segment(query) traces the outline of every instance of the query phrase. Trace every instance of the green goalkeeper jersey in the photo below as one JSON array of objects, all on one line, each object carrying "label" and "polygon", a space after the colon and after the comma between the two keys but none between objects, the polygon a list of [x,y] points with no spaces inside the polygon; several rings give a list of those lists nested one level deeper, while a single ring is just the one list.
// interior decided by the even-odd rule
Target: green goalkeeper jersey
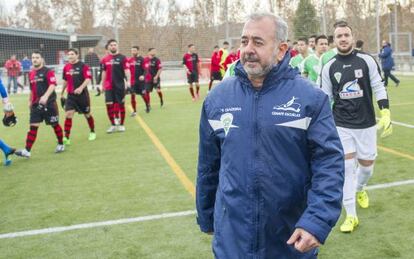
[{"label": "green goalkeeper jersey", "polygon": [[331,49],[323,54],[321,57],[322,66],[323,66],[331,59],[337,54],[337,50],[338,49],[335,48]]},{"label": "green goalkeeper jersey", "polygon": [[303,62],[303,69],[302,73],[306,74],[308,78],[309,79],[314,82],[316,83],[321,70],[320,63],[320,59],[314,54],[312,54],[306,58]]},{"label": "green goalkeeper jersey", "polygon": [[303,70],[303,63],[304,59],[302,55],[300,54],[299,54],[297,55],[292,58],[291,59],[289,63],[289,65],[293,68],[298,68],[301,73]]}]

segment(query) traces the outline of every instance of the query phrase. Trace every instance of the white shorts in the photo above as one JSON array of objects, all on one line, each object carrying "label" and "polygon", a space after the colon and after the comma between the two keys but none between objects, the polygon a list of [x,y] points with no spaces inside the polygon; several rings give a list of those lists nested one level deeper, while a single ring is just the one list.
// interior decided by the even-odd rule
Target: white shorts
[{"label": "white shorts", "polygon": [[371,126],[373,127],[362,129],[352,129],[340,127],[337,127],[337,129],[345,154],[356,153],[356,158],[364,160],[375,160],[377,153],[377,130],[376,126]]}]

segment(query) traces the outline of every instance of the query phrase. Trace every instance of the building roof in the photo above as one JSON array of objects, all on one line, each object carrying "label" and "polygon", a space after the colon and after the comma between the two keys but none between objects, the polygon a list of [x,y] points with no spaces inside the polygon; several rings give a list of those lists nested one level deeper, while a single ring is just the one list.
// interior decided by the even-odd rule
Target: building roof
[{"label": "building roof", "polygon": [[[55,40],[69,41],[70,39],[71,34],[70,33],[58,32],[52,32],[40,30],[27,29],[19,28],[10,28],[0,27],[0,35],[20,36],[24,37],[37,38]],[[102,37],[101,35],[85,35],[77,34],[77,41],[99,41],[103,38]]]}]

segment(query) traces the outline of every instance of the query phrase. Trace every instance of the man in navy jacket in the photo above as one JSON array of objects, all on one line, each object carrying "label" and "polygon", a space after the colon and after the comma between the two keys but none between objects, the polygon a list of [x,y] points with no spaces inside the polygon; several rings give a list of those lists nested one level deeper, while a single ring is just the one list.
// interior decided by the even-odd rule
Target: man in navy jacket
[{"label": "man in navy jacket", "polygon": [[341,213],[341,206],[344,168],[343,151],[335,126],[327,96],[288,66],[290,56],[287,52],[287,25],[281,18],[267,13],[250,15],[241,34],[241,60],[237,63],[234,76],[227,78],[209,93],[203,105],[200,123],[200,135],[196,201],[198,215],[197,220],[202,232],[214,234],[213,251],[216,258],[315,258],[319,247],[326,239]]},{"label": "man in navy jacket", "polygon": [[388,85],[388,78],[391,78],[397,86],[399,85],[400,81],[400,80],[395,77],[391,72],[395,65],[394,60],[392,54],[392,49],[390,43],[384,40],[382,43],[383,47],[379,55],[379,56],[381,60],[381,64],[384,74],[384,84],[386,88]]}]

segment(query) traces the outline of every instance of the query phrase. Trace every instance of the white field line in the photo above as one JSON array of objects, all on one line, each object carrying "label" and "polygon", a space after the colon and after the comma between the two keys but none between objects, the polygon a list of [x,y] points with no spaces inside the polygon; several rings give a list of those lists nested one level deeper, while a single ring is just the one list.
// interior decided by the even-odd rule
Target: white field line
[{"label": "white field line", "polygon": [[397,186],[406,185],[414,184],[414,179],[410,179],[412,180],[399,181],[387,183],[374,185],[368,186],[365,188],[368,190],[380,189],[384,189]]},{"label": "white field line", "polygon": [[105,226],[110,226],[115,225],[132,223],[137,222],[151,221],[161,219],[180,217],[197,214],[195,210],[191,210],[189,211],[185,211],[170,213],[164,213],[162,214],[145,216],[133,218],[127,218],[115,220],[97,222],[93,222],[81,224],[67,226],[61,227],[56,227],[33,230],[2,234],[0,234],[0,239],[12,238],[37,235],[62,232],[73,230],[93,228]]},{"label": "white field line", "polygon": [[[196,214],[196,210],[191,210],[187,211],[178,212],[170,213],[164,213],[162,214],[145,216],[133,218],[127,218],[107,221],[86,223],[82,224],[60,227],[55,227],[42,229],[32,230],[17,232],[10,233],[0,234],[0,239],[4,239],[20,237],[38,235],[54,233],[63,232],[73,230],[95,228],[105,226],[109,226],[123,224],[156,220],[169,218],[182,217]],[[381,184],[373,185],[366,187],[367,190],[384,189],[403,185],[407,185],[414,184],[414,179],[409,180],[393,182]]]},{"label": "white field line", "polygon": [[[401,126],[414,129],[414,125],[409,124],[396,121],[392,121],[392,124]],[[379,120],[379,118],[375,118],[378,120]]]}]

